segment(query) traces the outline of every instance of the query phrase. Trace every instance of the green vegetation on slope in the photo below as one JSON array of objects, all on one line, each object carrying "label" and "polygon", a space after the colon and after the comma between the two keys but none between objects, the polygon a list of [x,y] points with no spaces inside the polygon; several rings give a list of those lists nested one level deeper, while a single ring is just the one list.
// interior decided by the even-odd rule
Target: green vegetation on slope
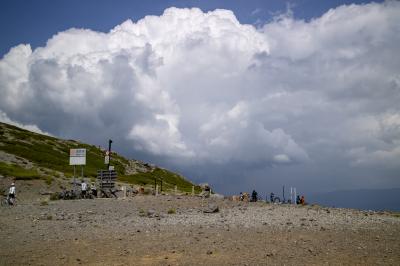
[{"label": "green vegetation on slope", "polygon": [[[122,181],[134,184],[145,185],[154,185],[156,179],[157,180],[157,184],[161,185],[161,179],[163,182],[163,191],[172,191],[176,184],[178,190],[186,192],[191,192],[193,184],[180,176],[169,171],[164,169],[157,168],[152,172],[143,173],[139,173],[132,175],[124,176],[120,178]],[[197,193],[201,192],[201,188],[199,186],[195,186],[195,192]]]},{"label": "green vegetation on slope", "polygon": [[24,180],[39,179],[40,177],[36,170],[28,169],[26,169],[14,164],[9,164],[2,162],[0,162],[0,174],[7,177],[13,177],[18,180]]},{"label": "green vegetation on slope", "polygon": [[[73,177],[73,166],[69,166],[69,150],[75,148],[86,148],[86,164],[84,167],[84,172],[85,176],[93,178],[97,177],[97,170],[105,169],[104,160],[104,154],[102,150],[95,146],[86,144],[71,140],[63,140],[48,136],[35,133],[6,124],[0,122],[0,150],[13,155],[26,159],[34,164],[34,168],[28,170],[16,165],[0,164],[0,174],[7,176],[13,176],[19,179],[40,178],[44,178],[48,180],[50,176],[57,176],[57,172],[63,173],[67,177]],[[145,185],[153,185],[156,177],[159,180],[163,180],[163,190],[173,190],[175,185],[182,191],[191,192],[193,184],[182,177],[176,174],[166,170],[158,168],[151,172],[132,174],[134,175],[125,175],[125,168],[129,165],[129,161],[123,157],[116,154],[112,154],[112,164],[115,168],[121,181],[128,182],[132,184]],[[45,175],[38,174],[37,168],[41,168]],[[76,166],[77,174],[80,175],[80,166]],[[196,186],[195,189],[196,193],[201,191],[200,187]],[[42,169],[50,169],[56,172],[50,173]]]},{"label": "green vegetation on slope", "polygon": [[[85,176],[92,177],[97,177],[97,170],[105,168],[104,161],[104,154],[99,148],[86,144],[70,141],[61,140],[51,137],[34,133],[14,127],[8,126],[11,129],[6,132],[12,136],[11,138],[0,140],[0,149],[6,152],[26,159],[32,162],[37,166],[52,169],[63,173],[67,176],[73,176],[73,167],[69,165],[69,150],[75,148],[86,148],[87,152],[86,164],[84,167]],[[122,163],[127,163],[127,160],[120,156],[116,155],[113,158],[113,164],[119,173],[124,173],[124,167]],[[77,167],[79,173],[80,167]],[[4,135],[4,130],[2,130],[3,134]]]}]

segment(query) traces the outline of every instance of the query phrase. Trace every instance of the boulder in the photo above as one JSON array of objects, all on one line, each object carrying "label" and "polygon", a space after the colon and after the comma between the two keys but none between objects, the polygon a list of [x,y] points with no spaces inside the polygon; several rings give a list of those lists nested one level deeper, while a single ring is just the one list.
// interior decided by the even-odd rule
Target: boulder
[{"label": "boulder", "polygon": [[219,207],[215,204],[211,203],[213,204],[209,204],[203,211],[205,213],[215,213],[219,212]]}]

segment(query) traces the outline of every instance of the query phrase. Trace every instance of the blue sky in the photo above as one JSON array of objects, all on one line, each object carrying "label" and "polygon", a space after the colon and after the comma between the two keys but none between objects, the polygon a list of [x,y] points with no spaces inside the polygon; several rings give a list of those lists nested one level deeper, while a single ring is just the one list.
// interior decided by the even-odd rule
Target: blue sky
[{"label": "blue sky", "polygon": [[285,12],[288,4],[290,5],[296,18],[309,20],[311,18],[319,16],[328,10],[343,4],[360,3],[367,3],[373,1],[347,0],[295,0],[291,1],[273,0],[243,0],[233,1],[225,0],[207,1],[193,0],[185,1],[159,0],[153,1],[121,0],[117,1],[105,0],[73,0],[65,1],[43,0],[32,1],[16,0],[2,0],[0,4],[0,30],[1,34],[0,57],[8,52],[10,48],[21,43],[30,43],[32,47],[44,46],[47,40],[56,33],[73,27],[80,28],[88,28],[93,30],[107,32],[115,26],[128,19],[136,21],[147,15],[161,15],[166,8],[173,6],[178,7],[198,7],[205,11],[213,10],[218,8],[229,9],[233,11],[241,23],[255,24],[258,20],[264,22],[270,20],[272,16],[278,12]]}]

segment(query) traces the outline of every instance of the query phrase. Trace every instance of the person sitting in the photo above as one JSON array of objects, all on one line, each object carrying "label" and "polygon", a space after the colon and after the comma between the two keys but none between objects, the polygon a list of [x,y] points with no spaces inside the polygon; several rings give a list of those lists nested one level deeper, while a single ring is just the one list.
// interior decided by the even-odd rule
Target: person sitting
[{"label": "person sitting", "polygon": [[300,196],[298,195],[296,199],[296,204],[300,204],[301,202]]},{"label": "person sitting", "polygon": [[91,188],[91,192],[94,197],[97,197],[97,190],[96,186],[94,182],[92,182],[91,185],[90,190]]},{"label": "person sitting", "polygon": [[271,203],[273,203],[275,198],[274,193],[271,193],[270,195],[270,199]]},{"label": "person sitting", "polygon": [[300,204],[305,205],[305,198],[303,194],[300,200]]},{"label": "person sitting", "polygon": [[244,197],[242,192],[240,192],[239,196],[239,200],[242,201],[243,201]]},{"label": "person sitting", "polygon": [[251,200],[253,202],[257,202],[257,197],[258,193],[254,190],[253,189]]}]

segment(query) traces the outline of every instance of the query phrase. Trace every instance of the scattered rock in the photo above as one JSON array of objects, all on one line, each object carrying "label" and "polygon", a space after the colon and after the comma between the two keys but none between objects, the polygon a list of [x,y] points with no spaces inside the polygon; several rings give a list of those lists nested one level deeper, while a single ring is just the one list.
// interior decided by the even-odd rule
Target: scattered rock
[{"label": "scattered rock", "polygon": [[147,212],[147,217],[151,218],[156,217],[156,211],[153,209],[149,209]]},{"label": "scattered rock", "polygon": [[219,207],[215,204],[210,204],[202,211],[205,213],[215,213],[219,212]]}]

